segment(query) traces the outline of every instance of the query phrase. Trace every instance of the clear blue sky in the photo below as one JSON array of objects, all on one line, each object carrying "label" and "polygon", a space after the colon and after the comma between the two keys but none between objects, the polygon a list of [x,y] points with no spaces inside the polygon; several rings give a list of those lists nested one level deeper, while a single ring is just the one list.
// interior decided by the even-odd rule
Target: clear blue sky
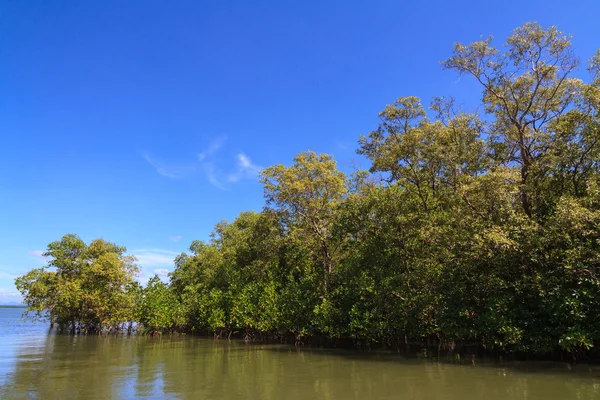
[{"label": "clear blue sky", "polygon": [[414,1],[80,1],[0,1],[0,303],[16,300],[13,277],[44,264],[39,255],[49,243],[67,233],[77,233],[86,241],[99,237],[127,246],[140,260],[146,278],[156,270],[172,270],[172,258],[194,239],[205,239],[219,219],[231,219],[242,210],[262,209],[262,189],[256,178],[257,168],[290,161],[296,153],[309,149],[333,154],[344,170],[353,162],[358,136],[376,128],[378,111],[399,96],[415,95],[427,100],[436,95],[455,95],[463,105],[474,105],[480,91],[472,81],[441,69],[438,62],[450,55],[454,41],[470,42],[491,33],[502,41],[514,27],[531,19],[573,33],[575,50],[586,61],[600,45],[600,5],[593,1]]}]

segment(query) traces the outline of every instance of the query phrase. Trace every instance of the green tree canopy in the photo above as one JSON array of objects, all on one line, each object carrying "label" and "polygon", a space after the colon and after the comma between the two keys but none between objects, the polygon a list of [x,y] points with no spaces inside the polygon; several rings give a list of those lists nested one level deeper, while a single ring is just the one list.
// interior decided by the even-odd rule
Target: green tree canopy
[{"label": "green tree canopy", "polygon": [[133,303],[128,291],[138,271],[134,257],[125,255],[125,248],[101,239],[96,239],[88,245],[75,235],[69,234],[57,241],[50,243],[44,256],[49,258],[47,266],[33,270],[23,276],[16,279],[16,285],[29,309],[39,316],[47,316],[61,326],[75,330],[96,332],[118,328],[120,324],[133,320]]}]

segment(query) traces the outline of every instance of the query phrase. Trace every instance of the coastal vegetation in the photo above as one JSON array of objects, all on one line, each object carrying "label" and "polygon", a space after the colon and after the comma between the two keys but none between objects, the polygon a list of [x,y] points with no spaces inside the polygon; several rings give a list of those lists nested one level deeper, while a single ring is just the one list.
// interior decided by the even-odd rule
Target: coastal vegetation
[{"label": "coastal vegetation", "polygon": [[137,322],[149,333],[177,331],[305,343],[346,343],[388,346],[395,349],[413,345],[452,349],[465,345],[493,351],[548,355],[568,352],[577,357],[591,353],[600,342],[600,86],[600,51],[581,69],[568,37],[554,27],[545,28],[531,22],[514,29],[503,48],[496,48],[491,37],[467,45],[457,44],[451,57],[441,65],[473,79],[482,89],[481,106],[477,112],[461,111],[452,98],[434,98],[427,109],[418,97],[401,97],[381,111],[379,126],[359,140],[358,152],[371,162],[370,171],[341,172],[332,156],[308,151],[298,154],[291,164],[268,167],[260,173],[266,200],[261,212],[242,212],[234,221],[217,223],[209,241],[192,241],[188,252],[177,257],[168,284],[154,277],[144,288],[134,280],[138,267],[123,247],[99,239],[87,244],[72,234],[48,245],[48,266],[30,272],[15,282],[30,310],[73,332],[108,332],[126,329]]}]

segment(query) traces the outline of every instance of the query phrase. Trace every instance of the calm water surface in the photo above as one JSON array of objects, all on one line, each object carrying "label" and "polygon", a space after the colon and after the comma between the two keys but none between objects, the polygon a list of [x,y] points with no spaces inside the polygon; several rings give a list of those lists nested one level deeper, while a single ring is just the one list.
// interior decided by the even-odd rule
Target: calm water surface
[{"label": "calm water surface", "polygon": [[19,321],[23,309],[0,308],[0,399],[7,399],[99,399],[122,398],[191,399],[362,399],[477,399],[496,400],[525,399],[529,400],[600,399],[600,367],[580,365],[573,367],[559,363],[518,363],[463,365],[405,358],[389,354],[313,349],[274,345],[255,345],[190,337],[74,337],[52,334],[44,324]]}]

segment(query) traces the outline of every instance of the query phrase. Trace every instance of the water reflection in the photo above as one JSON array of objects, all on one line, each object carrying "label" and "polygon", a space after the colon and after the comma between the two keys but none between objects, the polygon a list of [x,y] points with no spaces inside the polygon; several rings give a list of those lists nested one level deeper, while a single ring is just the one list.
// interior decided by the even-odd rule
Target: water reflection
[{"label": "water reflection", "polygon": [[460,365],[402,358],[398,356],[340,351],[300,349],[275,345],[255,345],[190,337],[115,337],[43,335],[30,337],[12,338],[12,361],[0,365],[0,374],[3,380],[0,399],[41,398],[86,398],[95,399],[118,398],[227,399],[474,399],[600,399],[600,372],[594,368],[582,366],[569,370],[562,365],[546,364]]}]

